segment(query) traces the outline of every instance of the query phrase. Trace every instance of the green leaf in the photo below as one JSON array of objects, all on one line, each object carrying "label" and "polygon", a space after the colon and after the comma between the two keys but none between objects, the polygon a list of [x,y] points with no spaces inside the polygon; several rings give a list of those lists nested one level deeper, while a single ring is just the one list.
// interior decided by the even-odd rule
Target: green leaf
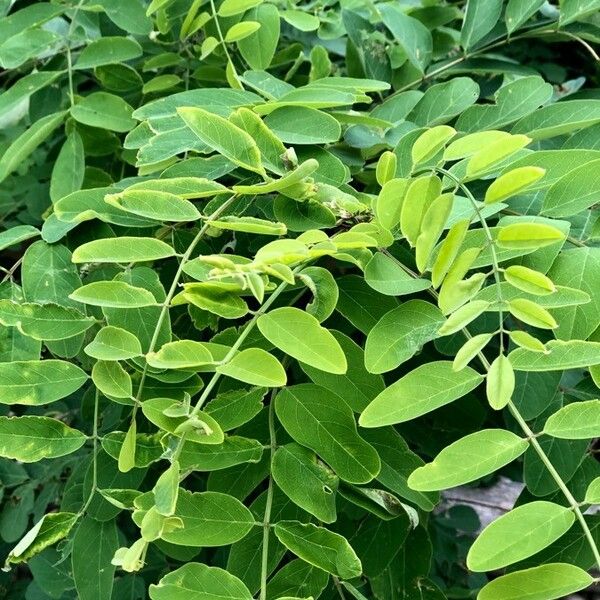
[{"label": "green leaf", "polygon": [[27,303],[19,304],[9,300],[0,300],[0,323],[5,326],[10,327],[16,326],[20,332],[37,340],[43,341],[62,340],[82,333],[91,327],[95,321],[92,317],[88,317],[76,310],[53,304],[39,304]]},{"label": "green leaf", "polygon": [[478,42],[493,29],[500,17],[503,5],[502,0],[468,0],[466,7],[466,11],[461,32],[461,44],[464,49],[468,50]]},{"label": "green leaf", "polygon": [[66,114],[65,112],[60,112],[41,117],[28,129],[14,140],[4,152],[0,160],[0,182],[4,181],[7,177],[23,164],[26,160],[64,121]]},{"label": "green leaf", "polygon": [[123,329],[112,326],[107,326],[100,329],[93,341],[88,344],[84,349],[85,353],[98,360],[106,360],[110,361],[125,360],[141,356],[143,352],[139,341],[135,335]]},{"label": "green leaf", "polygon": [[241,217],[230,216],[211,221],[211,227],[223,230],[238,231],[257,234],[279,236],[287,234],[287,228],[283,223],[273,222],[253,217]]},{"label": "green leaf", "polygon": [[195,221],[201,218],[201,214],[192,203],[174,194],[153,190],[135,190],[129,189],[122,192],[105,196],[105,201],[115,207],[129,213],[142,217],[159,221],[167,221],[182,222]]},{"label": "green leaf", "polygon": [[321,326],[316,318],[301,310],[291,307],[282,307],[260,316],[257,322],[260,332],[275,346],[290,356],[302,362],[328,372],[336,374],[344,374],[347,369],[347,362],[340,345],[329,331]]},{"label": "green leaf", "polygon": [[570,507],[564,507],[547,501],[536,501],[515,508],[494,521],[484,529],[471,547],[467,556],[467,564],[469,569],[476,572],[494,571],[515,563],[531,556],[549,545],[568,531],[575,521],[575,516]]},{"label": "green leaf", "polygon": [[447,489],[471,482],[494,472],[503,466],[508,464],[525,452],[529,445],[528,441],[517,436],[513,433],[500,429],[485,429],[464,437],[448,446],[438,454],[434,461],[415,470],[408,479],[408,485],[412,488],[419,491],[433,491]]},{"label": "green leaf", "polygon": [[88,378],[85,372],[75,365],[61,360],[50,359],[41,361],[20,361],[0,363],[0,404],[16,404],[37,406],[50,403],[68,396],[80,388]]},{"label": "green leaf", "polygon": [[529,268],[517,265],[511,265],[505,269],[504,274],[505,280],[514,287],[527,293],[542,296],[556,292],[556,287],[550,278],[539,272]]},{"label": "green leaf", "polygon": [[600,2],[597,0],[563,0],[560,4],[560,26],[563,27],[567,24],[575,21],[580,20],[584,17],[593,13],[600,9]]},{"label": "green leaf", "polygon": [[213,363],[213,357],[208,347],[200,342],[189,340],[179,340],[162,345],[158,352],[151,352],[146,355],[146,360],[151,367],[159,369],[187,369],[196,368]]},{"label": "green leaf", "polygon": [[87,438],[83,433],[69,427],[57,419],[47,417],[35,416],[7,417],[3,416],[0,419],[0,456],[17,460],[27,463],[33,463],[45,458],[54,458],[64,456],[78,450],[85,442]]},{"label": "green leaf", "polygon": [[80,600],[109,600],[112,596],[114,580],[115,566],[110,563],[119,545],[118,531],[114,520],[106,522],[100,522],[90,517],[83,517],[75,533],[73,540],[73,549],[71,555],[71,562],[75,587]]},{"label": "green leaf", "polygon": [[85,170],[85,158],[83,141],[77,131],[73,131],[68,136],[60,151],[53,168],[50,186],[50,197],[53,203],[70,194],[80,189],[84,180]]},{"label": "green leaf", "polygon": [[505,20],[508,32],[511,33],[519,28],[532,16],[537,12],[544,3],[544,0],[509,0],[505,12]]},{"label": "green leaf", "polygon": [[550,104],[539,109],[524,117],[513,126],[511,133],[516,134],[524,134],[534,140],[541,140],[574,132],[582,128],[590,126],[600,121],[600,100],[591,99],[587,100],[571,100]]},{"label": "green leaf", "polygon": [[368,334],[365,349],[365,366],[370,373],[382,373],[393,370],[416,354],[424,344],[436,338],[440,327],[443,322],[443,316],[437,307],[430,303],[422,300],[410,300],[383,316]]},{"label": "green leaf", "polygon": [[132,117],[133,109],[128,103],[118,96],[104,92],[96,92],[85,97],[77,104],[71,108],[71,116],[77,121],[85,125],[106,129],[117,132],[127,132],[134,128],[137,123]]},{"label": "green leaf", "polygon": [[287,496],[299,506],[324,523],[333,523],[336,519],[335,494],[339,482],[338,477],[309,450],[292,442],[278,448],[273,457],[272,468],[272,474],[276,483]]},{"label": "green leaf", "polygon": [[291,437],[298,443],[311,449],[325,460],[340,478],[351,483],[367,483],[376,476],[380,468],[380,461],[374,449],[358,435],[352,410],[342,399],[330,391],[313,384],[300,384],[282,390],[276,397],[275,406],[277,417]]},{"label": "green leaf", "polygon": [[598,174],[600,167],[600,159],[582,165],[566,174],[553,184],[544,197],[542,213],[553,217],[568,217],[579,213],[600,201],[600,194],[599,190],[600,178]]},{"label": "green leaf", "polygon": [[[231,544],[245,537],[254,525],[255,520],[253,515],[240,501],[233,497],[225,494],[214,492],[190,492],[180,488],[174,515],[183,521],[183,527],[169,532],[163,532],[161,539],[176,545],[196,547],[213,547]],[[149,493],[137,498],[135,502],[136,510],[133,514],[133,519],[139,526],[143,517],[153,506],[153,494]]]},{"label": "green leaf", "polygon": [[265,387],[280,387],[285,385],[287,381],[287,377],[284,369],[280,362],[273,356],[264,350],[257,348],[248,348],[235,355],[231,360],[224,364],[217,367],[217,372],[237,380],[254,385]]},{"label": "green leaf", "polygon": [[469,178],[473,179],[478,177],[485,173],[512,155],[526,146],[531,142],[531,138],[524,135],[513,135],[509,138],[504,138],[490,144],[485,148],[476,153],[470,158],[466,168],[466,173]]},{"label": "green leaf", "polygon": [[597,477],[590,483],[586,491],[584,502],[588,504],[596,504],[600,503],[600,477]]},{"label": "green leaf", "polygon": [[280,521],[274,525],[275,535],[286,547],[303,560],[311,564],[343,579],[349,579],[360,576],[362,572],[362,565],[356,554],[346,539],[338,534],[312,524],[305,524],[295,521]]},{"label": "green leaf", "polygon": [[278,8],[272,4],[268,3],[264,3],[249,10],[244,16],[244,18],[260,23],[260,28],[256,32],[237,43],[239,51],[244,59],[250,66],[253,69],[263,70],[269,67],[273,59],[279,41],[280,31],[280,16]]},{"label": "green leaf", "polygon": [[152,293],[144,288],[133,286],[124,281],[97,281],[82,286],[78,288],[69,295],[71,299],[84,304],[95,306],[115,308],[138,308],[157,305],[157,301]]},{"label": "green leaf", "polygon": [[484,378],[475,371],[467,367],[458,373],[453,370],[452,365],[449,361],[438,361],[421,365],[389,386],[370,403],[360,416],[359,423],[362,427],[377,427],[409,421],[443,406],[465,395],[477,387]]},{"label": "green leaf", "polygon": [[487,584],[479,593],[478,600],[522,600],[526,598],[530,600],[554,600],[559,599],[586,588],[593,583],[593,579],[588,573],[577,567],[569,564],[552,563],[508,574],[500,577]]},{"label": "green leaf", "polygon": [[400,8],[390,4],[383,4],[379,9],[383,22],[403,49],[411,64],[418,70],[423,73],[431,61],[432,53],[432,39],[431,34],[427,28],[419,21],[403,13]]},{"label": "green leaf", "polygon": [[523,371],[547,371],[585,368],[590,365],[600,364],[600,343],[577,340],[566,341],[552,340],[546,346],[548,351],[545,355],[520,348],[511,352],[509,356],[513,369]]},{"label": "green leaf", "polygon": [[0,250],[3,250],[17,244],[39,236],[40,234],[39,230],[30,225],[18,225],[0,233]]},{"label": "green leaf", "polygon": [[269,113],[265,119],[265,123],[282,142],[301,145],[334,143],[338,141],[341,135],[341,126],[335,118],[324,112],[308,106],[284,106]]},{"label": "green leaf", "polygon": [[200,600],[207,600],[216,596],[225,600],[252,600],[252,594],[240,579],[217,567],[212,567],[198,563],[188,563],[164,576],[158,583],[150,585],[149,591],[151,600],[183,600],[194,597]]},{"label": "green leaf", "polygon": [[253,138],[247,133],[224,118],[200,108],[193,108],[183,107],[178,109],[178,113],[187,125],[202,142],[237,165],[254,172],[261,174],[265,173],[261,160],[260,152]]},{"label": "green leaf", "polygon": [[262,388],[256,388],[249,390],[230,390],[219,394],[208,403],[205,408],[205,412],[212,416],[219,424],[224,431],[232,430],[249,421],[259,413],[263,407],[263,399],[267,391]]},{"label": "green leaf", "polygon": [[74,251],[72,259],[74,263],[98,262],[111,263],[118,263],[141,262],[156,260],[175,256],[175,251],[166,243],[154,238],[144,237],[121,237],[115,238],[98,239],[81,245]]},{"label": "green leaf", "polygon": [[555,320],[550,313],[531,300],[522,298],[518,298],[508,302],[508,309],[513,316],[526,323],[535,327],[546,329],[553,329],[558,326]]},{"label": "green leaf", "polygon": [[587,400],[589,401],[574,402],[565,406],[550,416],[545,423],[543,432],[554,437],[564,439],[587,439],[597,437],[600,430],[600,400]]},{"label": "green leaf", "polygon": [[447,144],[450,139],[456,135],[456,129],[445,125],[440,125],[427,130],[416,139],[413,145],[411,152],[412,160],[414,165],[430,160]]},{"label": "green leaf", "polygon": [[365,367],[364,352],[351,338],[337,331],[332,331],[334,336],[340,345],[346,357],[348,364],[348,371],[344,374],[331,374],[301,362],[301,368],[313,382],[344,398],[348,405],[356,412],[361,412],[375,396],[383,390],[385,386],[382,377],[368,372]]},{"label": "green leaf", "polygon": [[439,196],[433,201],[423,216],[422,227],[416,242],[416,261],[417,267],[420,272],[424,272],[428,267],[434,248],[438,241],[444,229],[453,207],[454,197],[454,193],[447,193]]},{"label": "green leaf", "polygon": [[75,64],[73,69],[91,69],[103,65],[121,63],[138,57],[142,55],[142,48],[136,40],[128,38],[112,36],[108,36],[92,41],[89,45],[85,46]]}]

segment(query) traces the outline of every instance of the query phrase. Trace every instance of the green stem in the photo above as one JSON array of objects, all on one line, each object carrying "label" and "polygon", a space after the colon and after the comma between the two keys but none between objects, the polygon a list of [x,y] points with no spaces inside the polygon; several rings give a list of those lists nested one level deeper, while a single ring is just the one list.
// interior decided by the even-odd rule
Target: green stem
[{"label": "green stem", "polygon": [[[270,524],[273,501],[273,479],[270,468],[263,523],[263,534],[261,564],[260,593],[259,600],[266,600],[267,596],[268,558],[271,523]],[[277,392],[274,389],[271,394],[270,402],[268,412],[268,420],[270,444],[269,443],[270,459],[271,466],[277,446],[274,407],[274,400]]]},{"label": "green stem", "polygon": [[92,438],[93,447],[92,451],[93,455],[92,462],[92,486],[89,494],[84,504],[78,513],[77,518],[81,517],[87,510],[97,490],[97,479],[98,471],[97,467],[98,443],[99,436],[98,435],[99,409],[99,390],[96,389],[94,401],[93,427]]}]

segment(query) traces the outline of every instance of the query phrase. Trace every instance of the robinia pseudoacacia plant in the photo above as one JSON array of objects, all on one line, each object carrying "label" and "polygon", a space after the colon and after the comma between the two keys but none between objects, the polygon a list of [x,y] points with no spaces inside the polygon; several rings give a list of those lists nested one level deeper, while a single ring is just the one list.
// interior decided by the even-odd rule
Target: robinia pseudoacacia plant
[{"label": "robinia pseudoacacia plant", "polygon": [[[1,0],[0,5],[0,200],[2,267],[0,290],[0,443],[2,597],[17,600],[199,600],[416,599],[554,600],[593,587],[600,569],[600,517],[587,509],[600,503],[600,471],[593,442],[600,434],[600,108],[595,45],[600,39],[599,0],[561,0],[559,4],[532,0],[282,2],[275,0],[62,0],[39,2]],[[490,487],[501,477],[524,485],[514,507],[482,529],[473,507],[447,500],[453,487]]]}]

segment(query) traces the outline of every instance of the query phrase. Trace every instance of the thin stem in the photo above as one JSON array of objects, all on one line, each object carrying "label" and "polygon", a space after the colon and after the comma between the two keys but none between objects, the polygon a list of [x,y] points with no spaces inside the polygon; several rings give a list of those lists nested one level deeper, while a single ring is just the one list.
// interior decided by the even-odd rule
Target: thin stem
[{"label": "thin stem", "polygon": [[[266,600],[267,594],[268,560],[270,533],[271,526],[270,522],[273,502],[273,479],[270,469],[263,522],[263,534],[261,564],[261,574],[260,583],[261,581],[259,600]],[[271,395],[268,413],[268,420],[270,443],[270,464],[272,464],[273,459],[277,446],[274,409],[274,401],[277,391],[273,390]]]},{"label": "thin stem", "polygon": [[96,389],[94,401],[93,427],[92,438],[93,447],[92,451],[93,455],[92,462],[92,486],[86,501],[78,513],[78,518],[84,514],[88,508],[97,490],[98,471],[97,467],[98,443],[99,436],[98,435],[99,407],[99,390]]},{"label": "thin stem", "polygon": [[[182,257],[169,290],[164,301],[161,306],[161,310],[150,342],[148,352],[153,352],[157,343],[164,320],[167,314],[172,300],[176,292],[185,266],[199,242],[201,241],[210,227],[212,221],[218,218],[231,204],[234,200],[236,196],[232,196],[210,215],[188,247]],[[136,404],[133,410],[133,419],[137,410],[148,372],[148,363],[146,362],[144,366],[135,398]]]},{"label": "thin stem", "polygon": [[215,24],[217,31],[218,37],[225,54],[228,62],[233,72],[236,81],[239,81],[238,75],[233,62],[225,41],[220,24],[215,5],[214,0],[210,0],[211,11]]},{"label": "thin stem", "polygon": [[440,167],[435,167],[435,170],[453,180],[458,187],[463,191],[469,200],[478,218],[485,233],[490,249],[492,259],[493,273],[496,285],[499,309],[498,310],[499,317],[500,353],[504,353],[504,318],[503,309],[504,301],[502,293],[499,262],[497,256],[493,237],[490,229],[480,210],[476,200],[470,191],[454,174],[447,170]]}]

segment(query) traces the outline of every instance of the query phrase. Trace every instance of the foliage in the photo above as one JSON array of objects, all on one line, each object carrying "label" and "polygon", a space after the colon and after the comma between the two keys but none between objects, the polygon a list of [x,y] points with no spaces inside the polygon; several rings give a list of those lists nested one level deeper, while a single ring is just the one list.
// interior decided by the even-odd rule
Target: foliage
[{"label": "foliage", "polygon": [[[462,598],[551,600],[588,588],[600,563],[598,517],[584,513],[600,500],[600,471],[591,441],[600,435],[600,219],[600,109],[594,46],[600,39],[598,0],[561,0],[560,6],[531,0],[280,2],[276,0],[62,0],[39,2],[1,0],[0,32],[3,90],[0,96],[0,205],[4,275],[0,288],[0,478],[4,494],[0,527],[6,570],[1,577],[2,597],[35,600],[307,599],[348,598],[381,600]],[[515,508],[481,531],[472,508],[443,504],[440,492],[461,485],[488,485],[500,474],[526,484]]]}]

